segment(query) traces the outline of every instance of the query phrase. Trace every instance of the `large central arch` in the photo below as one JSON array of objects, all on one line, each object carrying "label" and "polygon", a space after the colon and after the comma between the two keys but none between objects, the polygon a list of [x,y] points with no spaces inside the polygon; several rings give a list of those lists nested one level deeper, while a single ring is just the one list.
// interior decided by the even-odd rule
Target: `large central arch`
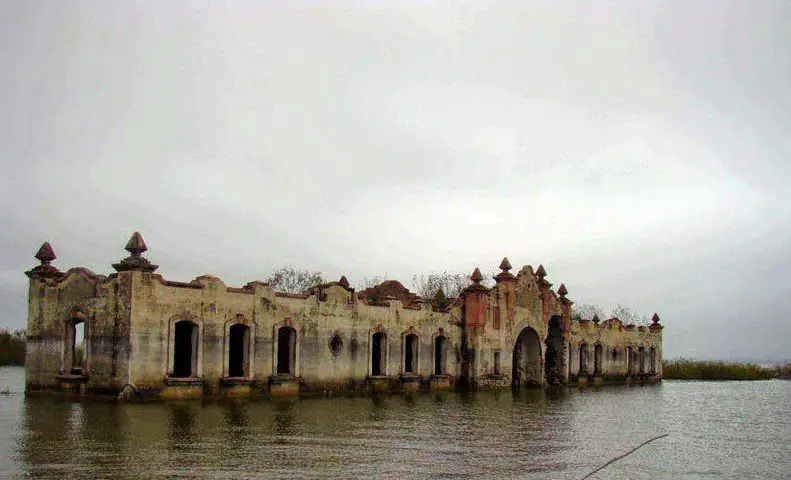
[{"label": "large central arch", "polygon": [[525,327],[520,333],[516,341],[513,352],[512,383],[513,387],[518,388],[523,386],[538,387],[542,386],[544,376],[541,345],[541,341],[537,331],[530,327]]}]

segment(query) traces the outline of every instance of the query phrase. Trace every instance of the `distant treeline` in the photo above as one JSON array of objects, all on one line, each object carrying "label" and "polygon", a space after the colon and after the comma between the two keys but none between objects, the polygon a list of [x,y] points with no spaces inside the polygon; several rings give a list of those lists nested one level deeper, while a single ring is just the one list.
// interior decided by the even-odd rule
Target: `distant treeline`
[{"label": "distant treeline", "polygon": [[5,329],[0,329],[0,366],[15,365],[24,365],[25,357],[25,330],[10,331]]},{"label": "distant treeline", "polygon": [[762,380],[778,378],[791,378],[791,363],[775,366],[765,366],[749,363],[714,361],[700,361],[683,358],[663,361],[663,378],[668,379],[697,380]]}]

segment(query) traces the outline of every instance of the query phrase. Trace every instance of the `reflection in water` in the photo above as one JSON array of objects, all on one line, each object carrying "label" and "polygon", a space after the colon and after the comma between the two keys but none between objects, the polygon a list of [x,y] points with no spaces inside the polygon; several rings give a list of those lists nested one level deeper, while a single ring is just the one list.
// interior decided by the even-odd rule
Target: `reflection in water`
[{"label": "reflection in water", "polygon": [[242,401],[229,401],[225,403],[225,419],[230,431],[242,431],[249,423],[249,419],[246,410],[246,402]]},{"label": "reflection in water", "polygon": [[11,397],[0,402],[0,428],[15,432],[10,444],[0,445],[0,452],[11,451],[11,461],[0,461],[0,478],[21,474],[37,477],[146,478],[194,477],[229,478],[326,478],[578,478],[615,456],[658,434],[671,434],[602,471],[598,478],[718,478],[722,477],[785,478],[791,469],[791,404],[791,382],[722,383],[666,382],[660,386],[589,389],[522,390],[516,394],[443,394],[302,400],[286,399],[205,403],[197,402],[125,405],[68,402],[45,398]]},{"label": "reflection in water", "polygon": [[292,426],[294,422],[294,411],[296,407],[297,399],[277,399],[271,403],[275,412],[273,419],[274,431],[280,436],[279,439],[281,443],[287,443],[286,437],[294,434]]},{"label": "reflection in water", "polygon": [[195,417],[197,413],[195,410],[194,402],[185,404],[177,404],[169,405],[170,411],[169,433],[170,447],[175,450],[188,449],[195,437],[194,435]]}]

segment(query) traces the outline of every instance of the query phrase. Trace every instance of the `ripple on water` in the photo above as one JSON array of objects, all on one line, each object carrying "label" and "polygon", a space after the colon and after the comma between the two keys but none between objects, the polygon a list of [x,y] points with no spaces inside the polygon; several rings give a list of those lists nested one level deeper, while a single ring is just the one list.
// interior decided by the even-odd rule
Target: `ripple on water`
[{"label": "ripple on water", "polygon": [[235,478],[578,478],[655,435],[670,434],[603,470],[597,478],[791,478],[791,382],[776,381],[715,383],[666,381],[655,387],[612,387],[561,392],[529,392],[469,395],[453,394],[353,398],[127,405],[69,402],[46,398],[24,399],[22,369],[0,368],[0,386],[10,381],[13,394],[0,397],[0,477],[31,476],[44,478],[81,477],[104,478],[176,477]]}]

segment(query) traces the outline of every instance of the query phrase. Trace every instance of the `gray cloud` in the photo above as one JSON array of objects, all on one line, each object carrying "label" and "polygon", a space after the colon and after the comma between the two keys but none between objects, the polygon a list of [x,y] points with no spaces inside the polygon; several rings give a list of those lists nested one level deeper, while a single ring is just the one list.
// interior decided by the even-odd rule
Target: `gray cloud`
[{"label": "gray cloud", "polygon": [[787,358],[781,339],[791,336],[788,281],[791,199],[788,191],[791,115],[791,44],[787,31],[791,8],[780,2],[634,2],[613,6],[541,2],[462,5],[401,3],[263,4],[259,3],[35,2],[10,1],[0,19],[0,153],[4,174],[0,184],[0,299],[6,307],[0,325],[25,325],[26,270],[35,263],[31,256],[44,239],[53,242],[61,269],[79,265],[107,273],[132,230],[140,229],[150,246],[149,256],[168,278],[186,280],[209,271],[238,286],[286,263],[356,280],[385,273],[408,282],[414,273],[435,270],[493,270],[504,254],[516,265],[545,263],[554,282],[565,282],[578,303],[627,304],[648,315],[657,310],[666,322],[666,354],[708,357]]}]

